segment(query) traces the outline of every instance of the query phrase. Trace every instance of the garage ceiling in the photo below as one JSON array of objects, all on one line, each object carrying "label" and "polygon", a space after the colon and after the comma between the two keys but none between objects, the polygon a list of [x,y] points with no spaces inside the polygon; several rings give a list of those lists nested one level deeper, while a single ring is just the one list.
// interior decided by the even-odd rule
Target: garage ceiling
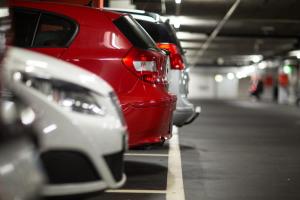
[{"label": "garage ceiling", "polygon": [[[260,57],[254,55],[261,55],[265,58],[270,58],[275,56],[282,55],[290,50],[299,48],[300,26],[300,0],[241,0],[241,2],[231,17],[225,24],[217,36],[212,42],[202,56],[195,56],[197,51],[201,50],[203,44],[207,39],[235,2],[235,0],[183,0],[177,7],[174,0],[132,0],[139,10],[140,9],[155,12],[172,17],[178,22],[180,22],[179,37],[182,42],[182,46],[186,49],[189,60],[195,60],[195,65],[200,67],[215,66],[243,66],[251,64],[259,60]],[[164,5],[166,10],[162,13]]]}]

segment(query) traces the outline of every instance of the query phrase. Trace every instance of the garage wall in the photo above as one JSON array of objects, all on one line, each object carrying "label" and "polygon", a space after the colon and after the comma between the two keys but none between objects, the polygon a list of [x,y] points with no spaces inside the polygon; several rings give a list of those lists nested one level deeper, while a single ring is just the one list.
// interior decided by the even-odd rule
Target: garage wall
[{"label": "garage wall", "polygon": [[199,73],[192,72],[191,74],[190,72],[190,79],[189,92],[190,90],[189,97],[192,98],[215,98],[215,82],[213,76],[203,75]]},{"label": "garage wall", "polygon": [[227,79],[224,75],[224,80],[221,82],[216,82],[215,79],[215,73],[206,72],[202,70],[193,69],[190,73],[189,97],[192,99],[198,98],[211,99],[234,99],[238,98],[239,94],[239,92],[238,87],[239,83],[238,79],[231,80]]},{"label": "garage wall", "polygon": [[238,79],[228,80],[230,79],[224,78],[225,79],[221,82],[216,83],[216,98],[221,99],[234,99],[238,97]]}]

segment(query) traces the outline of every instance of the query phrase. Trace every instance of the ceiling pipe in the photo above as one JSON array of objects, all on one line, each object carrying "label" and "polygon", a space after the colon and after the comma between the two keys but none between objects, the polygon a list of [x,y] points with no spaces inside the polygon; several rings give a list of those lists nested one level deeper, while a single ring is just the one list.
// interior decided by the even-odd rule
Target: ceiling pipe
[{"label": "ceiling pipe", "polygon": [[200,57],[201,58],[212,42],[217,36],[222,29],[225,24],[230,18],[235,11],[239,5],[241,1],[242,0],[236,0],[235,2],[228,11],[224,17],[218,24],[217,26],[207,39],[201,46],[199,51],[196,52],[194,56],[195,56],[192,63],[192,66],[196,66],[195,65]]}]

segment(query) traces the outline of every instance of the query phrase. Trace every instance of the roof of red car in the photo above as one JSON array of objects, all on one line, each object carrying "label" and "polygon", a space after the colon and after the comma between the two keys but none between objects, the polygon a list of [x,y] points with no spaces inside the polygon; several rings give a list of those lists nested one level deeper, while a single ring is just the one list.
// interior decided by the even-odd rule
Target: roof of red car
[{"label": "roof of red car", "polygon": [[94,8],[86,6],[81,5],[69,4],[65,3],[47,2],[33,1],[17,0],[13,0],[10,2],[10,6],[15,7],[29,8],[41,10],[51,12],[70,17],[77,21],[78,23],[83,24],[94,24],[96,20],[97,21],[100,22],[98,17],[99,17],[99,13],[103,13],[104,14],[112,20],[116,19],[125,14],[108,11],[98,8]]}]

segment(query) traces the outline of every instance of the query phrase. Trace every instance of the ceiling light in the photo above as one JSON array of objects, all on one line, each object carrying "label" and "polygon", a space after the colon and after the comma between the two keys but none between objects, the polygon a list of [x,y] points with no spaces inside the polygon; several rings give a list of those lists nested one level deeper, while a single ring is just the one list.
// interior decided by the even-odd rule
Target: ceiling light
[{"label": "ceiling light", "polygon": [[9,15],[9,9],[7,8],[0,8],[0,15],[1,19],[3,17],[8,17]]},{"label": "ceiling light", "polygon": [[223,76],[219,74],[218,73],[215,77],[215,81],[218,82],[222,82],[223,80]]},{"label": "ceiling light", "polygon": [[261,62],[258,64],[258,68],[261,69],[265,69],[267,67],[267,63],[265,62]]},{"label": "ceiling light", "polygon": [[180,21],[174,21],[174,27],[177,29],[179,29],[181,24],[180,25]]},{"label": "ceiling light", "polygon": [[217,60],[218,65],[223,65],[225,61],[224,60],[223,58],[219,57]]},{"label": "ceiling light", "polygon": [[290,57],[291,56],[294,56],[298,58],[299,60],[300,58],[300,50],[296,50],[289,52]]},{"label": "ceiling light", "polygon": [[260,55],[253,55],[252,57],[251,55],[251,60],[255,63],[257,63],[261,61],[262,60],[262,56]]},{"label": "ceiling light", "polygon": [[228,72],[227,77],[229,80],[233,80],[235,77],[234,73],[229,73]]},{"label": "ceiling light", "polygon": [[238,79],[246,78],[248,76],[246,74],[242,72],[238,72],[237,75],[236,75]]},{"label": "ceiling light", "polygon": [[186,40],[202,40],[207,39],[207,35],[206,34],[198,33],[183,32],[179,31],[180,32],[176,32],[176,34],[178,38],[178,39],[183,40],[183,39]]},{"label": "ceiling light", "polygon": [[181,2],[181,0],[175,0],[176,5],[177,4],[180,4]]}]

